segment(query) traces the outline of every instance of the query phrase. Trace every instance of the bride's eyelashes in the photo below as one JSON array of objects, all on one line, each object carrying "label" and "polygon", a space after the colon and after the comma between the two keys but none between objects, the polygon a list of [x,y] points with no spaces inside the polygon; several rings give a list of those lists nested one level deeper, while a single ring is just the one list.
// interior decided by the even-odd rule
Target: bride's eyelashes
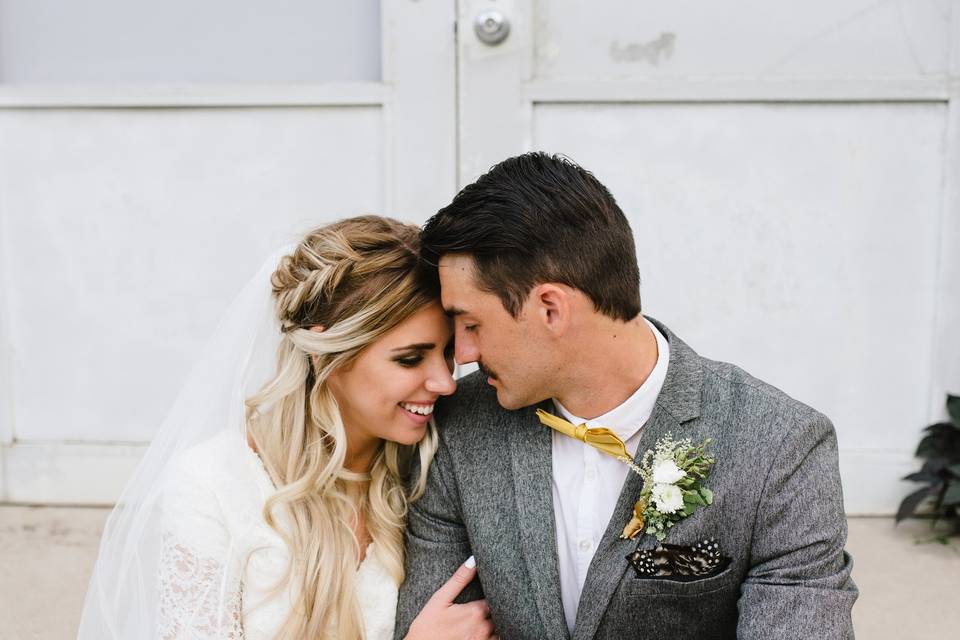
[{"label": "bride's eyelashes", "polygon": [[423,361],[424,357],[422,353],[415,354],[394,358],[394,361],[406,368],[413,368],[419,365]]},{"label": "bride's eyelashes", "polygon": [[[425,359],[428,353],[436,348],[436,343],[423,343],[410,346],[419,347],[413,350],[401,353],[393,357],[392,360],[401,366],[407,368],[414,368],[420,365]],[[452,339],[444,345],[441,353],[448,366],[452,366],[455,349],[455,341]]]}]

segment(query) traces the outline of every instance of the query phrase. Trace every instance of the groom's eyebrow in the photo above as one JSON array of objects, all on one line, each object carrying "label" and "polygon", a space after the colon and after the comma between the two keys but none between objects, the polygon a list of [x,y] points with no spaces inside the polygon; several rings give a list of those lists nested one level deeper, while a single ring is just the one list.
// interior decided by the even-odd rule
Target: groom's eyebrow
[{"label": "groom's eyebrow", "polygon": [[454,306],[452,306],[445,309],[445,312],[447,316],[453,317],[467,313],[466,311]]},{"label": "groom's eyebrow", "polygon": [[391,351],[424,351],[432,349],[436,346],[435,343],[415,343],[412,344],[392,349]]}]

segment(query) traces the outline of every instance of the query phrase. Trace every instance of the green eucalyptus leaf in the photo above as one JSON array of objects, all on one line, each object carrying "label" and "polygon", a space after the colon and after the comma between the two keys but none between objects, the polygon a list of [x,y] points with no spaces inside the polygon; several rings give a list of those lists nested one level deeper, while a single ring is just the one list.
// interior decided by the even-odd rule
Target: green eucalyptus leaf
[{"label": "green eucalyptus leaf", "polygon": [[700,487],[699,492],[707,506],[711,505],[713,501],[713,492],[709,488],[705,487]]}]

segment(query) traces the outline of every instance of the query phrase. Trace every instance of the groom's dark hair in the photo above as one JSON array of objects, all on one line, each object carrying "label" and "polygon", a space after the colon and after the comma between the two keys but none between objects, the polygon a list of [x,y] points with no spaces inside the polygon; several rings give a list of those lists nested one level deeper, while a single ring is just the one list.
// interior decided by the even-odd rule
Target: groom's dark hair
[{"label": "groom's dark hair", "polygon": [[516,318],[532,287],[546,281],[565,284],[586,293],[598,311],[617,320],[630,321],[640,313],[639,275],[632,232],[629,223],[610,192],[591,173],[565,157],[535,151],[504,160],[459,192],[452,202],[429,219],[421,231],[421,255],[426,262],[435,266],[445,253],[470,253],[477,267],[477,287],[497,295],[508,312]]}]

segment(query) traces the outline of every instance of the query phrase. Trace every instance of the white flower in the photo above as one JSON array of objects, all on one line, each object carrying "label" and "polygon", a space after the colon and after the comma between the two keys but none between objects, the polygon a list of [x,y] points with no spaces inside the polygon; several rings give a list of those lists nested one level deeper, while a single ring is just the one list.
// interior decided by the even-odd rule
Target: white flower
[{"label": "white flower", "polygon": [[674,484],[686,475],[685,471],[679,469],[672,459],[666,459],[656,463],[653,468],[653,482],[659,484]]},{"label": "white flower", "polygon": [[661,483],[655,485],[652,491],[652,498],[658,511],[664,514],[671,514],[683,507],[683,494],[679,487],[672,484]]}]

